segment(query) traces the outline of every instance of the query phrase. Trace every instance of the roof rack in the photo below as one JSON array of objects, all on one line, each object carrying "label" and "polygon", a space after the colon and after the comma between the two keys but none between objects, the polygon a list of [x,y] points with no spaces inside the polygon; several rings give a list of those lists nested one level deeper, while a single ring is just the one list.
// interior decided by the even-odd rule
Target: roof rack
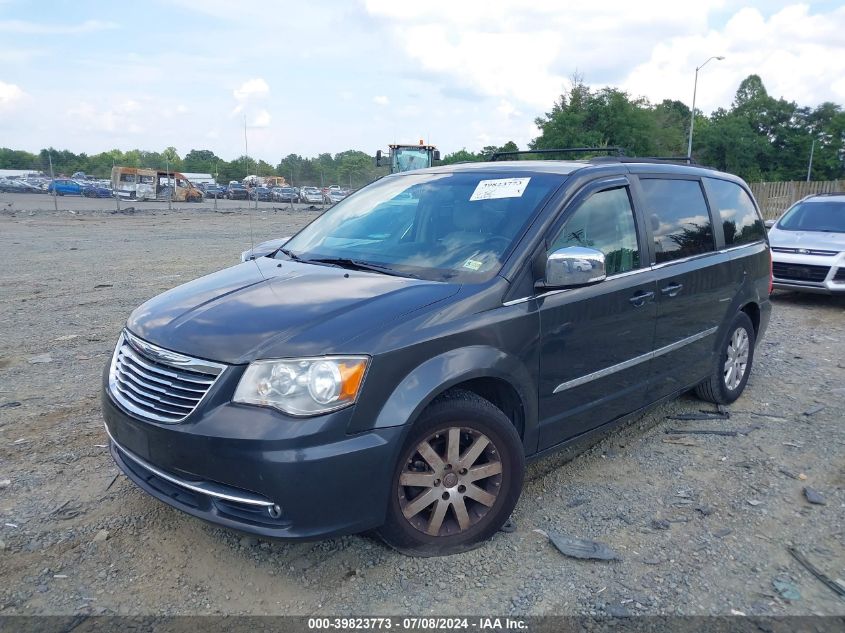
[{"label": "roof rack", "polygon": [[494,161],[501,157],[510,156],[516,156],[528,154],[558,154],[581,153],[589,152],[614,153],[620,157],[625,155],[625,150],[620,147],[578,147],[574,148],[539,149],[533,150],[505,151],[497,151],[490,155],[487,160]]},{"label": "roof rack", "polygon": [[693,158],[684,156],[680,157],[635,157],[622,156],[618,157],[596,157],[589,160],[593,163],[600,162],[613,162],[636,163],[678,163],[695,166],[701,166]]}]

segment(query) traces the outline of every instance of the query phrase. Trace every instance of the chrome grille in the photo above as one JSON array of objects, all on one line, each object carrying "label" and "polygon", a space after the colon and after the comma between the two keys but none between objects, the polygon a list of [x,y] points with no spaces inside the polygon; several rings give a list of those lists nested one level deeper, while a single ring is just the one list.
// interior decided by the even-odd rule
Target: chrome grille
[{"label": "chrome grille", "polygon": [[772,246],[771,249],[774,252],[794,254],[800,254],[822,256],[833,256],[837,255],[839,251],[823,250],[817,249],[795,248],[780,247]]},{"label": "chrome grille", "polygon": [[125,331],[121,335],[114,353],[109,373],[109,389],[111,397],[123,408],[138,418],[170,423],[182,422],[198,406],[225,368],[224,365],[198,359],[160,348]]}]

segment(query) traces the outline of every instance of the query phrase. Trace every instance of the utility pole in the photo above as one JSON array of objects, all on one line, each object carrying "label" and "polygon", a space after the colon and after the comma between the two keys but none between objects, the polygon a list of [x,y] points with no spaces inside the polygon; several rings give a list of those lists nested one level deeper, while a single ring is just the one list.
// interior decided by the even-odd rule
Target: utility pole
[{"label": "utility pole", "polygon": [[698,72],[710,61],[714,59],[721,61],[724,60],[724,56],[712,56],[695,69],[694,93],[693,96],[689,135],[687,155],[687,159],[691,164],[691,156],[693,135],[695,115],[695,107],[697,88],[697,84]]},{"label": "utility pole", "polygon": [[50,171],[53,198],[54,202],[54,210],[58,211],[56,192],[56,186],[52,162],[51,154],[48,149],[48,156]]},{"label": "utility pole", "polygon": [[169,168],[169,160],[167,154],[165,154],[166,165],[166,169],[168,181],[168,187],[169,191],[168,198],[168,209],[172,211],[173,190],[173,186],[171,182],[171,178]]},{"label": "utility pole", "polygon": [[248,149],[247,128],[246,117],[245,113],[243,118],[244,124],[244,130],[245,152],[245,171],[246,169],[245,177],[249,175],[248,171],[249,169]]},{"label": "utility pole", "polygon": [[813,139],[811,145],[806,181],[810,183],[811,177],[811,173],[814,154],[815,139]]}]

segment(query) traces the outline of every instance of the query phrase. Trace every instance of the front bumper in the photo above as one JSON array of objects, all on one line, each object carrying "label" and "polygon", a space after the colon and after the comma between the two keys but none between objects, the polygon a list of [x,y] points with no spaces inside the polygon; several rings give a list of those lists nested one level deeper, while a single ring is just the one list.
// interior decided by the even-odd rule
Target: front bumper
[{"label": "front bumper", "polygon": [[829,295],[840,294],[845,294],[845,253],[840,253],[834,256],[823,256],[773,252],[773,268],[774,272],[773,285],[774,289],[789,290]]},{"label": "front bumper", "polygon": [[216,524],[266,537],[289,539],[314,539],[361,532],[381,525],[385,517],[392,474],[401,441],[402,427],[386,428],[353,435],[346,434],[350,408],[311,419],[291,419],[269,409],[220,402],[214,394],[182,424],[169,424],[144,421],[129,415],[111,400],[105,384],[101,402],[112,455],[120,469],[138,486],[156,498],[187,513]]}]

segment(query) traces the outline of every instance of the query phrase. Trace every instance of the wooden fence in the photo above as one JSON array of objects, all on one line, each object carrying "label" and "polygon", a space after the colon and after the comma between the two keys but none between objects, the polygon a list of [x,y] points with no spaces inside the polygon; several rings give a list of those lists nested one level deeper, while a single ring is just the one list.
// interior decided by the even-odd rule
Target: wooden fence
[{"label": "wooden fence", "polygon": [[845,181],[840,180],[832,181],[809,181],[762,182],[748,183],[760,207],[765,219],[776,219],[793,203],[808,195],[821,193],[840,192],[845,191]]}]

